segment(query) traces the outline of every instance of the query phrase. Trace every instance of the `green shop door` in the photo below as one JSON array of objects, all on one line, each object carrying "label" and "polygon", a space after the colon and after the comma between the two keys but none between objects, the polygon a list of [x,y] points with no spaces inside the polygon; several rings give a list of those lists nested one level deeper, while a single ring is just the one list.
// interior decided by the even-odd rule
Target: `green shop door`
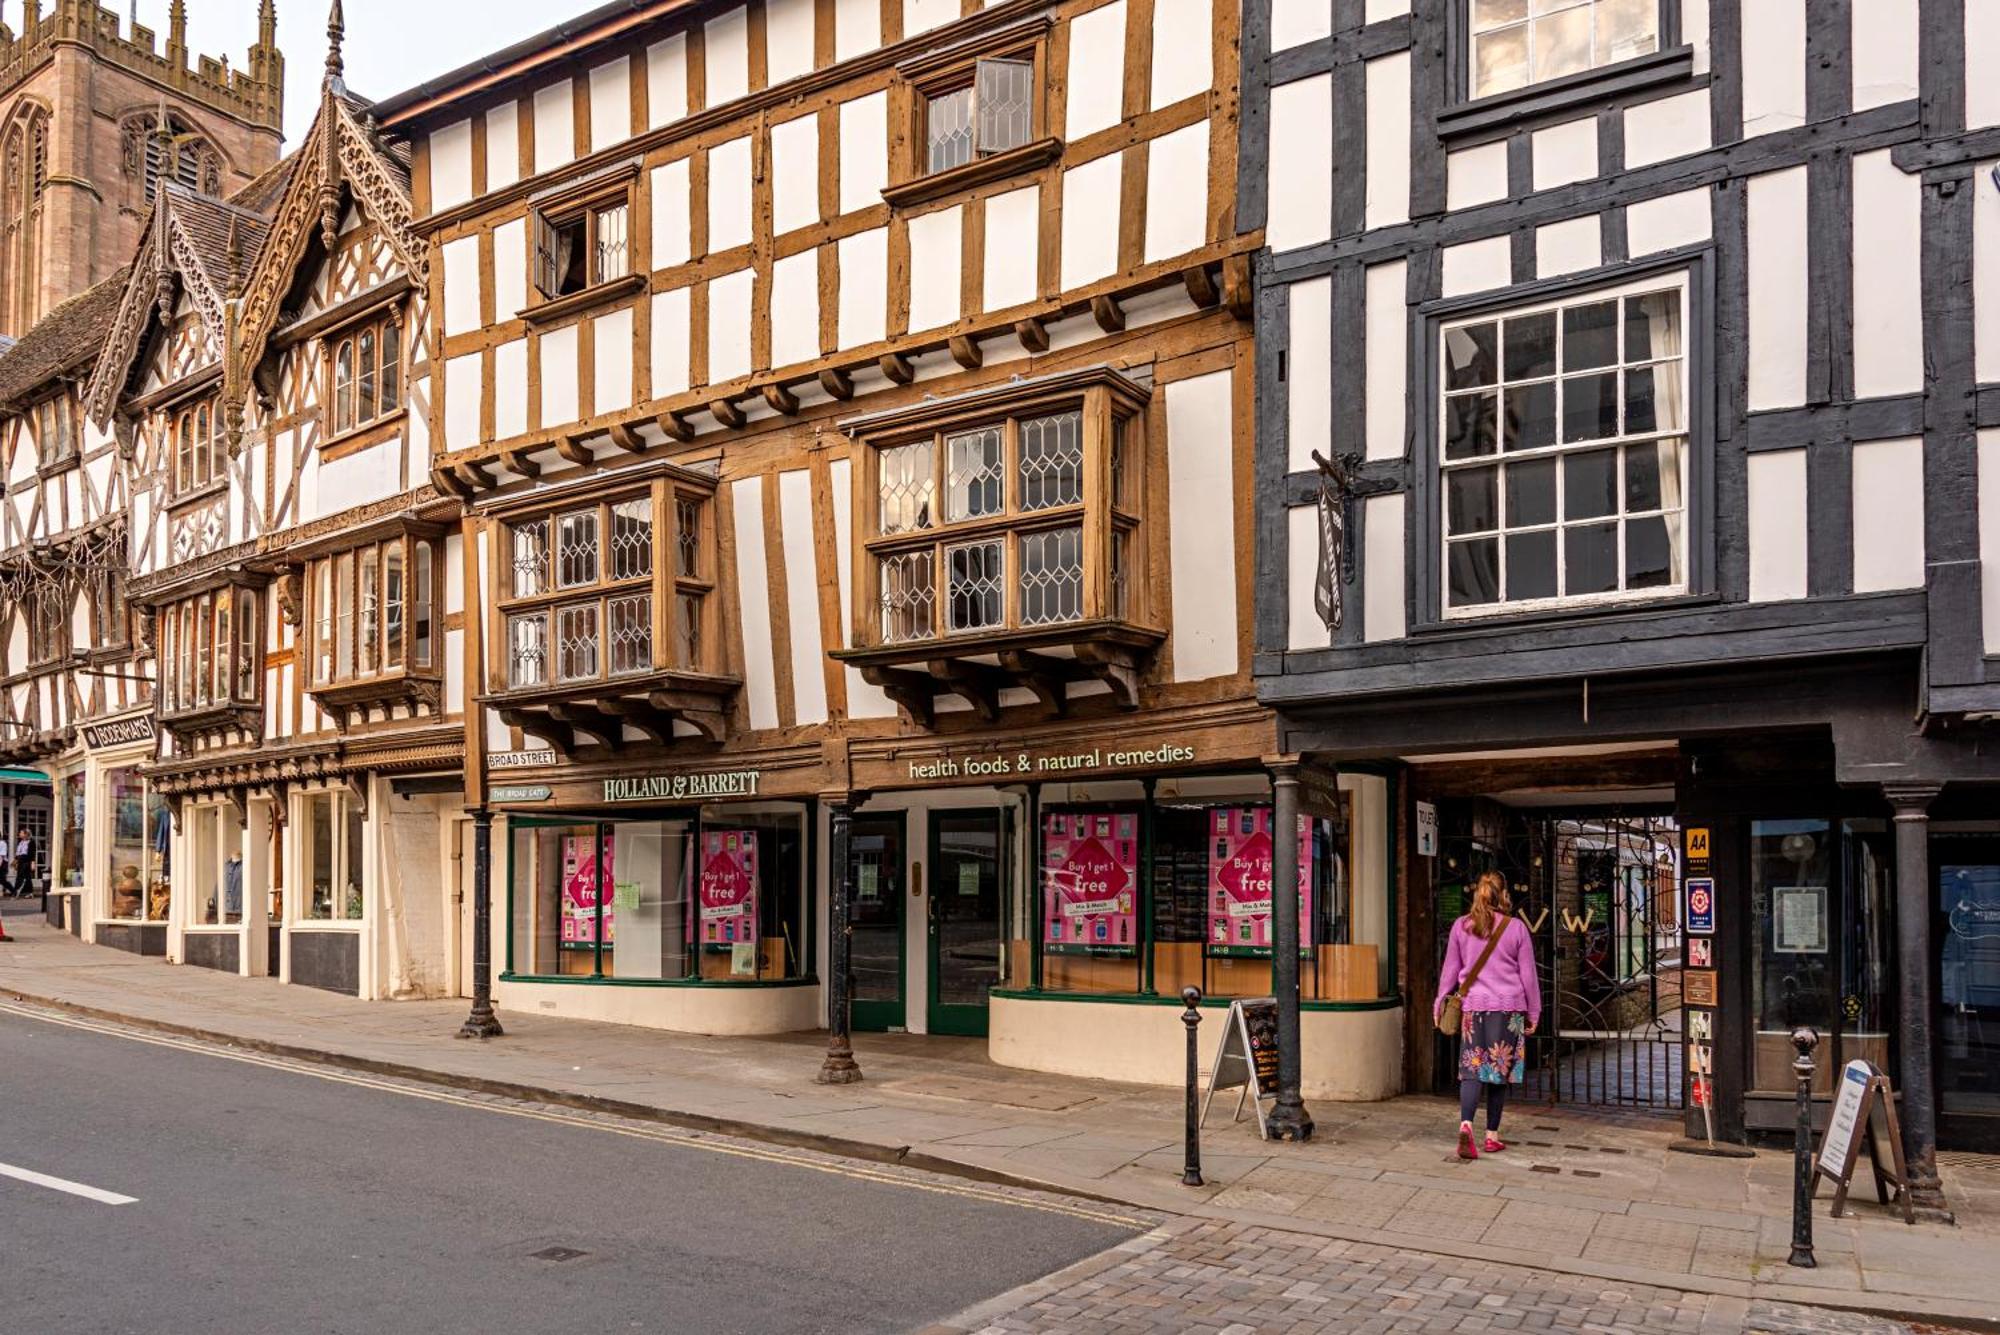
[{"label": "green shop door", "polygon": [[927,1027],[931,1033],[985,1037],[988,1031],[988,991],[998,982],[1002,949],[1001,894],[1004,839],[1003,811],[934,811],[930,818],[932,879],[927,899],[929,984]]},{"label": "green shop door", "polygon": [[851,1024],[855,1030],[882,1031],[906,1026],[904,986],[905,826],[902,812],[855,814],[850,828],[850,880],[853,896],[850,918],[853,985]]}]

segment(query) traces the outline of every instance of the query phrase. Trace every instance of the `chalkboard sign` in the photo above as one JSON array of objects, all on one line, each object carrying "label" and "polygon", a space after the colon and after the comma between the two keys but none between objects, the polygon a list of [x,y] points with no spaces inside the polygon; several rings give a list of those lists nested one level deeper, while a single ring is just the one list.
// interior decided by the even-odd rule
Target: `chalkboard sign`
[{"label": "chalkboard sign", "polygon": [[1814,1166],[1814,1195],[1822,1178],[1835,1182],[1832,1216],[1841,1217],[1859,1156],[1866,1146],[1880,1203],[1898,1203],[1906,1223],[1915,1223],[1890,1080],[1869,1062],[1857,1058],[1843,1069],[1830,1119]]},{"label": "chalkboard sign", "polygon": [[1203,1123],[1217,1089],[1242,1088],[1232,1122],[1240,1120],[1247,1100],[1255,1111],[1261,1137],[1269,1138],[1262,1099],[1276,1097],[1278,1082],[1277,1004],[1274,997],[1232,1000],[1210,1076],[1201,1116]]}]

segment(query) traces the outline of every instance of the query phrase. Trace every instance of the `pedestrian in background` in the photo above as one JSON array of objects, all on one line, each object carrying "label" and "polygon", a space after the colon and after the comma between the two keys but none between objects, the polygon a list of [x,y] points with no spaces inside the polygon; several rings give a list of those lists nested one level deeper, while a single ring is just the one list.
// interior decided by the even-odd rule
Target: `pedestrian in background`
[{"label": "pedestrian in background", "polygon": [[1541,992],[1530,931],[1514,916],[1505,880],[1498,872],[1487,871],[1476,880],[1470,910],[1452,925],[1433,1013],[1445,1029],[1448,1011],[1458,1012],[1461,1113],[1457,1151],[1460,1159],[1477,1159],[1473,1125],[1482,1089],[1486,1095],[1484,1150],[1491,1154],[1507,1148],[1498,1134],[1508,1089],[1525,1078],[1526,1038],[1535,1032],[1541,1012]]}]

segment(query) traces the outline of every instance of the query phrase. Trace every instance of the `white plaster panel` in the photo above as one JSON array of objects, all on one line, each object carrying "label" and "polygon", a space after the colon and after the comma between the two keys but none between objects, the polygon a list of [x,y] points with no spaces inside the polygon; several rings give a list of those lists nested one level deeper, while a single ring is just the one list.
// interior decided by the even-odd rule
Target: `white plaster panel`
[{"label": "white plaster panel", "polygon": [[843,350],[879,341],[885,336],[887,286],[887,228],[877,228],[840,239],[838,243],[839,274],[838,343]]},{"label": "white plaster panel", "polygon": [[494,350],[495,430],[496,439],[505,440],[524,433],[528,428],[527,404],[528,380],[527,339],[519,338],[497,345]]},{"label": "white plaster panel", "polygon": [[494,306],[496,320],[503,322],[511,320],[527,303],[526,219],[518,218],[494,228],[493,237],[495,301]]},{"label": "white plaster panel", "polygon": [[1925,583],[1925,544],[1923,442],[1919,437],[1857,442],[1852,448],[1853,589],[1858,593],[1884,590],[1921,588]]},{"label": "white plaster panel", "polygon": [[[1977,381],[1988,383],[2000,381],[2000,183],[1996,183],[1992,174],[2000,169],[2000,162],[1977,163],[1972,176],[1975,197],[1973,229],[1973,295],[1975,330],[1975,373]],[[2000,31],[1996,31],[1996,41],[2000,41]]]},{"label": "white plaster panel", "polygon": [[878,92],[841,103],[839,110],[839,200],[842,213],[880,204],[882,190],[886,184],[886,145],[887,141],[886,92]]},{"label": "white plaster panel", "polygon": [[749,92],[749,57],[746,7],[738,7],[707,21],[704,27],[705,75],[705,107],[714,107],[744,96]]},{"label": "white plaster panel", "polygon": [[910,258],[909,329],[914,332],[951,324],[961,316],[960,285],[962,261],[963,206],[958,205],[909,218],[908,225]]},{"label": "white plaster panel", "polygon": [[1410,54],[1408,50],[1365,61],[1366,143],[1365,202],[1365,226],[1372,228],[1394,225],[1409,220],[1412,110]]},{"label": "white plaster panel", "polygon": [[810,72],[814,67],[815,17],[814,0],[765,0],[767,83],[772,86]]},{"label": "white plaster panel", "polygon": [[1113,153],[1064,172],[1061,230],[1061,284],[1066,289],[1080,287],[1116,272],[1122,181],[1122,153]]},{"label": "white plaster panel", "polygon": [[902,0],[903,16],[903,32],[906,39],[956,20],[960,14],[959,0]]},{"label": "white plaster panel", "polygon": [[1696,75],[1709,73],[1711,54],[1710,0],[1681,0],[1683,40],[1691,44],[1693,59],[1692,72]]},{"label": "white plaster panel", "polygon": [[732,502],[739,606],[737,622],[742,636],[744,677],[743,690],[752,729],[774,728],[778,723],[770,609],[771,605],[764,530],[763,476],[754,475],[734,481],[729,488]]},{"label": "white plaster panel", "polygon": [[1071,142],[1118,123],[1122,118],[1123,66],[1127,16],[1124,0],[1115,0],[1078,15],[1070,23],[1065,138]]},{"label": "white plaster panel", "polygon": [[1624,141],[1625,165],[1628,170],[1706,150],[1711,144],[1711,119],[1709,93],[1705,87],[1686,93],[1629,106],[1624,112]]},{"label": "white plaster panel", "polygon": [[468,332],[481,327],[479,268],[480,238],[477,234],[446,242],[441,248],[443,267],[443,326],[447,336]]},{"label": "white plaster panel", "polygon": [[1449,297],[1506,286],[1512,282],[1511,240],[1506,234],[1446,247],[1442,250],[1442,296]]},{"label": "white plaster panel", "polygon": [[1627,253],[1634,258],[1708,241],[1712,235],[1711,193],[1704,187],[1632,203],[1626,207]]},{"label": "white plaster panel", "polygon": [[654,168],[650,173],[651,191],[651,263],[654,268],[664,268],[686,262],[691,254],[689,159],[682,158]]},{"label": "white plaster panel", "polygon": [[[840,458],[830,462],[828,469],[833,515],[841,647],[853,647],[851,606],[852,592],[851,514],[852,500],[850,459]],[[850,666],[845,668],[847,716],[851,718],[890,718],[896,716],[897,708],[881,689],[864,681],[858,669]]]},{"label": "white plaster panel", "polygon": [[1594,118],[1583,118],[1536,131],[1531,136],[1533,190],[1540,191],[1595,178],[1599,172],[1597,126]]},{"label": "white plaster panel", "polygon": [[468,118],[443,127],[430,134],[429,146],[431,211],[440,212],[472,199],[473,193],[472,146],[472,125]]},{"label": "white plaster panel", "polygon": [[301,513],[301,519],[310,519],[378,501],[393,495],[400,489],[401,475],[399,464],[400,442],[392,438],[332,461],[321,456],[314,499],[316,510],[313,514]]},{"label": "white plaster panel", "polygon": [[690,345],[691,323],[690,288],[679,288],[653,294],[652,300],[650,350],[651,356],[651,393],[656,398],[684,392],[690,387]]},{"label": "white plaster panel", "polygon": [[986,197],[986,310],[1001,310],[1034,300],[1042,277],[1042,188],[1037,185]]},{"label": "white plaster panel", "polygon": [[1147,150],[1147,198],[1143,256],[1150,263],[1198,249],[1207,241],[1209,122],[1203,120],[1151,140]]},{"label": "white plaster panel", "polygon": [[835,22],[835,61],[845,61],[881,46],[881,8],[878,0],[834,0]]},{"label": "white plaster panel", "polygon": [[1536,227],[1537,277],[1546,278],[1596,268],[1602,263],[1600,216],[1593,214]]},{"label": "white plaster panel", "polygon": [[1804,449],[1750,453],[1748,460],[1748,494],[1749,600],[1755,602],[1800,599],[1807,595],[1807,469]]},{"label": "white plaster panel", "polygon": [[1806,118],[1806,41],[1805,0],[1761,0],[1741,6],[1741,48],[1757,77],[1742,80],[1743,132],[1746,138],[1802,125]]},{"label": "white plaster panel", "polygon": [[1447,153],[1447,210],[1457,210],[1500,201],[1508,197],[1507,145],[1505,139]]},{"label": "white plaster panel", "polygon": [[478,444],[480,440],[481,398],[483,383],[481,354],[474,353],[448,360],[445,364],[444,402],[445,446],[446,450],[458,450]]},{"label": "white plaster panel", "polygon": [[819,251],[814,248],[775,261],[772,268],[771,321],[772,365],[776,367],[812,360],[819,355],[818,293]]},{"label": "white plaster panel", "polygon": [[593,414],[597,415],[629,408],[633,402],[633,355],[635,345],[633,311],[626,305],[594,319],[593,345],[594,391]]},{"label": "white plaster panel", "polygon": [[[1908,100],[1919,94],[1918,0],[1866,0],[1852,7],[1852,107],[1856,111]],[[1968,9],[1980,7],[1982,0],[1971,0]],[[1991,66],[1982,66],[1989,80],[1992,76]]]},{"label": "white plaster panel", "polygon": [[1325,39],[1333,34],[1332,0],[1272,0],[1270,23],[1270,49],[1274,52]]},{"label": "white plaster panel", "polygon": [[772,125],[770,139],[774,231],[779,235],[820,221],[818,147],[818,116],[811,113]]},{"label": "white plaster panel", "polygon": [[1287,510],[1287,569],[1288,649],[1296,651],[1322,649],[1330,647],[1332,635],[1317,613],[1315,596],[1318,565],[1319,528],[1317,506],[1299,506]]},{"label": "white plaster panel", "polygon": [[534,164],[537,175],[564,165],[575,158],[574,106],[572,81],[566,79],[538,90],[533,98]]},{"label": "white plaster panel", "polygon": [[1796,406],[1804,402],[1807,359],[1807,167],[1801,166],[1750,178],[1747,188],[1748,354],[1748,405],[1751,410]]},{"label": "white plaster panel", "polygon": [[648,90],[648,118],[651,127],[658,127],[683,118],[688,112],[688,89],[686,59],[686,37],[684,33],[676,33],[649,46],[647,54]]},{"label": "white plaster panel", "polygon": [[1979,548],[1981,565],[1982,623],[1984,650],[1987,655],[2000,655],[2000,428],[1982,430],[1978,433],[1976,449]]},{"label": "white plaster panel", "polygon": [[707,383],[719,384],[747,374],[751,369],[751,332],[755,270],[744,269],[713,279],[709,285],[709,350]]},{"label": "white plaster panel", "polygon": [[[1855,155],[1851,165],[1853,181],[1853,329],[1854,391],[1857,398],[1920,392],[1924,384],[1924,335],[1921,252],[1922,216],[1921,179],[1895,166],[1889,148]],[[1975,184],[1991,189],[1990,180]]]},{"label": "white plaster panel", "polygon": [[577,421],[579,384],[578,327],[573,324],[545,332],[540,339],[540,426],[546,428]]},{"label": "white plaster panel", "polygon": [[1364,23],[1373,23],[1411,13],[1411,0],[1365,0],[1364,11]]},{"label": "white plaster panel", "polygon": [[713,146],[708,157],[709,252],[714,253],[749,244],[752,234],[751,169],[751,144],[748,135]]},{"label": "white plaster panel", "polygon": [[1965,86],[1966,122],[1968,130],[2000,125],[2000,78],[1993,77],[1994,62],[2000,51],[2000,5],[1989,1],[1984,3],[1967,3],[1964,8],[1964,35],[1966,55]]},{"label": "white plaster panel", "polygon": [[1402,458],[1405,453],[1408,344],[1407,263],[1399,260],[1368,267],[1365,278],[1365,345],[1364,349],[1366,457],[1371,460]]},{"label": "white plaster panel", "polygon": [[518,103],[510,100],[496,105],[486,112],[486,148],[487,188],[489,192],[514,183],[520,178],[519,118]]},{"label": "white plaster panel", "polygon": [[1368,497],[1363,503],[1363,640],[1373,642],[1402,638],[1406,628],[1405,604],[1406,600],[1405,553],[1406,497],[1401,493]]},{"label": "white plaster panel", "polygon": [[790,652],[796,724],[803,725],[825,722],[828,716],[824,652],[819,623],[819,582],[814,539],[810,470],[796,469],[778,474],[782,546],[786,569]]},{"label": "white plaster panel", "polygon": [[1153,48],[1149,106],[1155,110],[1207,91],[1213,83],[1212,0],[1155,0],[1153,23]]},{"label": "white plaster panel", "polygon": [[1204,680],[1238,671],[1232,373],[1224,370],[1168,383],[1164,389],[1167,417],[1173,630],[1172,649],[1174,679],[1178,681]]},{"label": "white plaster panel", "polygon": [[632,137],[632,103],[630,62],[628,57],[620,57],[592,68],[589,74],[589,93],[591,117],[590,140],[592,152],[600,151]]},{"label": "white plaster panel", "polygon": [[1331,377],[1332,349],[1331,277],[1321,276],[1294,283],[1288,287],[1287,424],[1287,471],[1297,473],[1315,468],[1311,453],[1329,454],[1332,449],[1332,400]]},{"label": "white plaster panel", "polygon": [[1333,102],[1331,74],[1320,74],[1272,87],[1270,98],[1269,162],[1287,164],[1281,182],[1274,180],[1268,192],[1266,242],[1276,252],[1325,241],[1331,236]]}]

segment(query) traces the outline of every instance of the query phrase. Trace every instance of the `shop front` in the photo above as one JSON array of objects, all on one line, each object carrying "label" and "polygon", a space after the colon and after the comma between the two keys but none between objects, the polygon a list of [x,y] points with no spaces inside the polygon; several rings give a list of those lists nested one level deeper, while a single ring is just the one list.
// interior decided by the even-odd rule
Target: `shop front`
[{"label": "shop front", "polygon": [[81,828],[80,859],[69,861],[72,831],[66,829],[61,873],[79,889],[90,939],[95,943],[155,957],[167,954],[172,895],[173,822],[168,802],[146,777],[157,748],[151,715],[139,714],[85,726],[82,730],[86,753],[82,772],[66,774],[62,794],[65,825],[73,819]]},{"label": "shop front", "polygon": [[275,804],[271,796],[238,791],[191,796],[182,801],[174,865],[176,932],[169,953],[179,962],[245,976],[263,976],[272,972],[270,894]]}]

